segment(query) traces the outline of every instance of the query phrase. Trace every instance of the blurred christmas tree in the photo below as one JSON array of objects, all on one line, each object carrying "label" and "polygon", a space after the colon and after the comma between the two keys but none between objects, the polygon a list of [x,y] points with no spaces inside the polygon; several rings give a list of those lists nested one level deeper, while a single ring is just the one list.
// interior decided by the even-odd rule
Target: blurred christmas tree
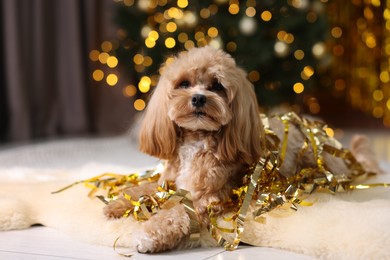
[{"label": "blurred christmas tree", "polygon": [[[122,87],[125,96],[135,96],[134,106],[136,110],[143,110],[145,106],[144,101],[158,80],[158,67],[171,54],[198,46],[210,45],[226,50],[249,72],[249,79],[253,82],[260,104],[265,107],[281,104],[303,104],[303,100],[311,100],[311,112],[315,113],[319,112],[319,106],[311,95],[317,86],[316,82],[319,72],[328,59],[324,42],[328,34],[325,7],[327,0],[267,0],[263,1],[247,0],[216,0],[212,1],[164,0],[115,0],[117,4],[115,20],[119,27],[117,39],[102,43],[102,50],[93,50],[90,55],[91,59],[114,69],[118,63],[128,72],[129,83]],[[114,87],[118,81],[118,76],[114,73],[107,73],[106,83]],[[105,77],[103,70],[96,69],[93,76],[95,80],[100,81]]]},{"label": "blurred christmas tree", "polygon": [[[347,102],[354,111],[361,111],[366,115],[376,119],[379,124],[381,120],[383,126],[390,127],[390,0],[344,0],[331,2],[327,5],[331,36],[328,44],[333,60],[328,79],[323,80],[323,92],[328,93],[328,99],[333,100],[333,108],[329,106],[327,110],[338,109],[330,114],[338,114],[342,121],[355,116],[348,109],[340,110],[338,104]],[[355,119],[357,126],[362,127],[362,117]]]}]

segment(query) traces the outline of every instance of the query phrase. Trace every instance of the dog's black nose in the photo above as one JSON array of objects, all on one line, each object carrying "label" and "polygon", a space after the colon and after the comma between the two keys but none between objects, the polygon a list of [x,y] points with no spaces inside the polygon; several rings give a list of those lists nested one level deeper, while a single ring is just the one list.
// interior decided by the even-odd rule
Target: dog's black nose
[{"label": "dog's black nose", "polygon": [[192,105],[198,108],[204,106],[204,103],[205,105],[207,99],[205,95],[199,94],[195,94],[194,96],[193,94],[191,101]]}]

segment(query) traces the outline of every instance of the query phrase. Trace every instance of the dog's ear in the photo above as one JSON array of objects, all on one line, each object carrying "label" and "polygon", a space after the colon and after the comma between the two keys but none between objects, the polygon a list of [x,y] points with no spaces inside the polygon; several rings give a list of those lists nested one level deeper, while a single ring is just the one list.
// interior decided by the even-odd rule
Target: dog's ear
[{"label": "dog's ear", "polygon": [[220,156],[224,159],[231,161],[238,160],[247,164],[251,164],[259,159],[262,154],[262,145],[261,141],[264,136],[264,130],[262,125],[258,108],[258,105],[253,85],[248,80],[245,71],[235,66],[229,70],[228,73],[232,92],[230,104],[233,115],[232,121],[227,125],[222,128],[222,132],[221,141],[218,150]]},{"label": "dog's ear", "polygon": [[177,129],[173,122],[172,122],[168,116],[168,106],[169,98],[168,100],[169,81],[162,76],[147,106],[141,126],[139,136],[139,147],[141,151],[150,155],[163,159],[170,159],[174,157],[176,148]]}]

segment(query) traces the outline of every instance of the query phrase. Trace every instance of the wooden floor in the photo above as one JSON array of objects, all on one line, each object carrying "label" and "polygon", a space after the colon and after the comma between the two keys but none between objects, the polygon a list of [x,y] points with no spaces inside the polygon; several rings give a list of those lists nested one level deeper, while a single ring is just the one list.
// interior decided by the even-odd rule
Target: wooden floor
[{"label": "wooden floor", "polygon": [[206,249],[202,248],[180,251],[174,251],[161,254],[148,255],[129,252],[120,248],[115,251],[112,247],[108,247],[85,244],[70,238],[52,229],[40,226],[24,230],[0,232],[0,259],[9,260],[15,260],[24,259],[28,260],[39,259],[45,260],[58,259],[81,259],[85,260],[122,259],[127,259],[119,253],[132,253],[131,259],[185,259],[187,260],[198,259],[231,260],[236,259],[244,260],[265,259],[294,259],[313,259],[307,256],[292,253],[277,249],[243,246],[235,251],[229,252],[221,248],[212,248]]}]

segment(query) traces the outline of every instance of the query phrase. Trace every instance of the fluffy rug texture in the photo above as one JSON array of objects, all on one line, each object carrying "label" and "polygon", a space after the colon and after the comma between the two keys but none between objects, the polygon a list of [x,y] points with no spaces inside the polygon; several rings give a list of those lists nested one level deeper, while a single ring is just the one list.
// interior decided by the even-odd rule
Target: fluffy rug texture
[{"label": "fluffy rug texture", "polygon": [[[299,206],[297,212],[285,217],[278,217],[271,214],[267,216],[264,224],[253,221],[248,214],[242,241],[259,246],[263,246],[279,248],[325,259],[390,259],[390,188],[380,187],[366,190],[359,190],[348,193],[335,195],[323,194],[313,194],[318,199],[313,206]],[[118,246],[124,246],[134,250],[137,242],[137,234],[141,224],[131,218],[125,218],[117,220],[108,220],[102,213],[103,203],[97,199],[90,200],[87,196],[89,190],[81,184],[58,194],[50,193],[77,180],[88,178],[104,172],[129,173],[133,170],[126,166],[115,164],[89,163],[69,169],[26,167],[0,167],[1,188],[0,193],[0,230],[23,229],[37,223],[57,229],[77,239],[91,243],[112,246],[115,240],[119,237]],[[387,173],[368,180],[367,183],[377,183],[390,182],[390,163],[381,163]]]}]

